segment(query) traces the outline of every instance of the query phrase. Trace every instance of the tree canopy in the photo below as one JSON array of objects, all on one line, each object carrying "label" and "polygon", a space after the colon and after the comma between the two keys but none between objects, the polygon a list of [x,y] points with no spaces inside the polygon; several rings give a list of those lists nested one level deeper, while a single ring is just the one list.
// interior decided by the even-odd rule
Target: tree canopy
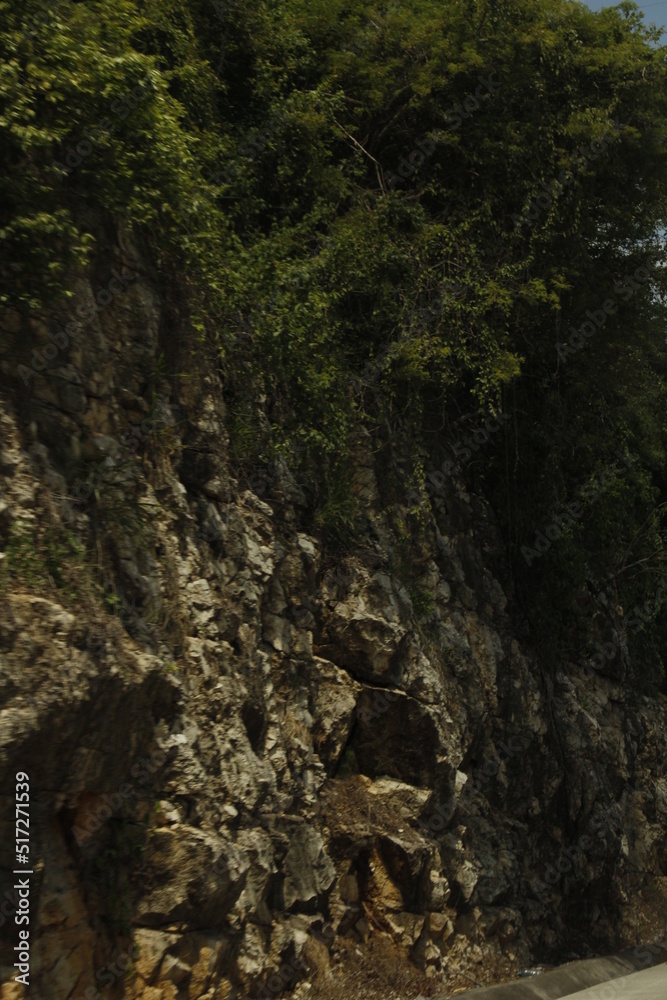
[{"label": "tree canopy", "polygon": [[[501,411],[510,418],[462,468],[466,482],[492,500],[506,544],[506,569],[538,642],[572,657],[586,636],[578,596],[588,580],[628,611],[657,593],[665,577],[663,504],[667,498],[666,459],[664,256],[667,100],[665,50],[630,0],[597,14],[570,0],[265,0],[117,0],[64,0],[50,5],[28,0],[19,6],[0,2],[0,128],[6,178],[0,193],[0,306],[24,313],[44,312],[71,296],[70,276],[87,261],[94,242],[92,215],[125,220],[179,279],[193,345],[203,338],[217,346],[239,456],[280,453],[312,483],[313,495],[345,465],[355,432],[409,413],[411,433],[436,456],[482,414]],[[660,662],[660,646],[667,637],[666,615],[632,633],[637,669]],[[562,513],[574,503],[582,509],[563,522]],[[552,544],[538,552],[539,533]]]}]

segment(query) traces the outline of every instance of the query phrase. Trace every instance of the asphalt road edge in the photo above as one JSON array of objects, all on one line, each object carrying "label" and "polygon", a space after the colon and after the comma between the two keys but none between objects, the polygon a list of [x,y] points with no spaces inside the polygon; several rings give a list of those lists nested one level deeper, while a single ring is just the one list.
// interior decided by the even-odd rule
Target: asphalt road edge
[{"label": "asphalt road edge", "polygon": [[437,994],[434,1000],[509,1000],[559,1000],[579,991],[644,970],[667,960],[667,941],[641,945],[615,956],[587,959],[566,964],[542,975],[495,986],[478,988],[455,994],[448,992]]}]

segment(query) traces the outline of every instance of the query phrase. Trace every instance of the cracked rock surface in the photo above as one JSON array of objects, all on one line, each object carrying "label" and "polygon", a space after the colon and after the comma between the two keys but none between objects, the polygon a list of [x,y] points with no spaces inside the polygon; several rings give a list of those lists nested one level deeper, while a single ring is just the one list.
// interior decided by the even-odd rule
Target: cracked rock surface
[{"label": "cracked rock surface", "polygon": [[[222,388],[206,359],[194,362],[196,378],[170,381],[154,374],[164,335],[163,303],[145,278],[95,319],[96,328],[23,388],[7,360],[0,363],[8,390],[0,399],[0,568],[4,574],[0,620],[0,744],[3,844],[12,842],[14,774],[27,771],[31,787],[31,856],[35,869],[31,916],[32,996],[52,1000],[222,1000],[290,994],[322,998],[355,952],[413,970],[420,990],[453,982],[461,970],[476,982],[533,961],[564,958],[584,941],[598,951],[651,936],[665,914],[667,800],[665,698],[639,699],[614,677],[582,678],[572,664],[548,679],[513,635],[503,588],[486,565],[495,530],[489,510],[452,478],[428,507],[420,540],[400,547],[395,519],[407,523],[407,510],[385,503],[387,475],[400,471],[400,445],[386,447],[380,460],[361,438],[356,485],[366,504],[361,532],[344,555],[333,553],[309,521],[302,491],[285,466],[273,465],[252,489],[231,458]],[[2,1000],[23,996],[11,979],[14,908],[12,858],[3,853]],[[93,294],[82,277],[81,301]]]}]

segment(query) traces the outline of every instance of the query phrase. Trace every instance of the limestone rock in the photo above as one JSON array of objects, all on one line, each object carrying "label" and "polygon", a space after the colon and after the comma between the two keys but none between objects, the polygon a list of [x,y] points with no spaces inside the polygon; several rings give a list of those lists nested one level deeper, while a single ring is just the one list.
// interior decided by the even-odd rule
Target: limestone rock
[{"label": "limestone rock", "polygon": [[[326,980],[331,942],[322,929],[331,926],[362,950],[378,932],[387,933],[430,976],[440,975],[443,960],[475,964],[481,944],[497,957],[561,951],[592,928],[597,950],[641,937],[627,899],[636,894],[631,872],[663,872],[667,806],[665,698],[644,699],[620,681],[621,656],[604,675],[584,679],[571,663],[549,676],[526,654],[505,612],[506,596],[487,565],[500,540],[484,501],[466,493],[457,471],[434,487],[433,503],[424,507],[419,541],[402,533],[409,516],[399,497],[388,498],[388,479],[400,482],[410,464],[396,441],[377,458],[374,436],[360,432],[352,484],[363,509],[358,536],[343,559],[333,554],[311,520],[304,489],[284,458],[243,470],[230,456],[226,407],[218,374],[206,359],[191,358],[193,379],[161,379],[158,360],[171,317],[139,248],[125,231],[121,243],[141,276],[89,323],[80,337],[17,398],[6,344],[22,330],[19,317],[8,313],[0,324],[0,368],[9,387],[0,400],[0,581],[14,567],[0,598],[0,780],[10,790],[19,770],[30,774],[35,836],[31,846],[41,885],[34,897],[34,995],[62,1000],[93,985],[98,970],[136,1000],[230,1000],[278,985],[273,995],[292,991],[305,976]],[[123,266],[103,227],[98,234],[100,266]],[[75,306],[94,302],[94,284],[83,272],[75,277]],[[658,896],[645,892],[642,915],[665,921]],[[36,319],[29,331],[36,344],[49,342],[49,323]],[[0,833],[9,843],[15,820],[6,796]],[[1,938],[0,967],[11,968],[11,947]],[[19,1000],[15,986],[4,983],[1,1000]],[[138,952],[126,984],[125,966],[135,945]],[[259,427],[267,424],[261,402],[254,403]]]}]

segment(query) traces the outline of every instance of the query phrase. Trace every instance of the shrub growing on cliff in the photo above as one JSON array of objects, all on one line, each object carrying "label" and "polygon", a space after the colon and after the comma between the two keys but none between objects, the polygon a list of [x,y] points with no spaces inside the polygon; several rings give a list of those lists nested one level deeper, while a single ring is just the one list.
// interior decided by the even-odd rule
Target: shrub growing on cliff
[{"label": "shrub growing on cliff", "polygon": [[[31,0],[19,8],[0,2],[0,137],[7,151],[0,219],[7,254],[0,268],[0,303],[30,314],[69,294],[72,274],[87,260],[101,220],[129,221],[163,273],[173,274],[190,324],[188,347],[214,343],[229,404],[262,412],[261,453],[287,457],[323,518],[344,527],[350,499],[329,489],[350,451],[359,422],[375,428],[389,411],[414,410],[414,447],[423,436],[433,453],[452,414],[499,406],[512,419],[467,474],[493,501],[505,534],[515,593],[570,653],[580,649],[585,625],[571,634],[580,589],[588,574],[607,583],[623,606],[644,598],[664,573],[665,421],[664,269],[658,232],[665,216],[667,94],[664,51],[630,2],[597,14],[570,0],[416,1],[377,7],[368,0],[279,0],[275,3],[202,4],[195,0],[97,2],[64,0],[47,11]],[[521,547],[619,451],[636,456],[637,466],[576,528],[529,568],[520,562]],[[642,267],[650,277],[631,289],[625,278]]]}]

